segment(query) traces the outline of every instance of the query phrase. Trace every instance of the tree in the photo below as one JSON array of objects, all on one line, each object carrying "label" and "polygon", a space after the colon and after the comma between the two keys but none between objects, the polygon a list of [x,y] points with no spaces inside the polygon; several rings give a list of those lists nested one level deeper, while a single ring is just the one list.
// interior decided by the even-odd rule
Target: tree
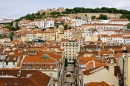
[{"label": "tree", "polygon": [[43,17],[45,17],[46,13],[44,12],[40,15]]},{"label": "tree", "polygon": [[127,26],[128,29],[130,29],[130,23],[128,23]]},{"label": "tree", "polygon": [[3,39],[3,37],[0,33],[0,39]]},{"label": "tree", "polygon": [[28,20],[34,20],[34,16],[30,14],[29,14],[24,17]]},{"label": "tree", "polygon": [[15,31],[17,29],[14,27],[10,25],[12,24],[9,24],[5,27],[9,29],[9,31]]},{"label": "tree", "polygon": [[123,19],[127,18],[126,17],[124,14],[119,18]]},{"label": "tree", "polygon": [[10,40],[13,41],[14,32],[12,30],[9,35]]},{"label": "tree", "polygon": [[99,19],[106,20],[108,19],[107,15],[101,14],[100,13]]},{"label": "tree", "polygon": [[55,16],[60,15],[60,12],[53,11],[55,12],[51,12],[50,15]]},{"label": "tree", "polygon": [[15,30],[19,30],[20,28],[18,25],[18,23],[16,23],[15,28]]},{"label": "tree", "polygon": [[96,19],[96,16],[95,15],[90,18],[92,19]]},{"label": "tree", "polygon": [[87,18],[87,14],[85,14],[86,19]]},{"label": "tree", "polygon": [[64,26],[64,30],[68,30],[68,28],[69,28],[67,24],[65,25]]}]

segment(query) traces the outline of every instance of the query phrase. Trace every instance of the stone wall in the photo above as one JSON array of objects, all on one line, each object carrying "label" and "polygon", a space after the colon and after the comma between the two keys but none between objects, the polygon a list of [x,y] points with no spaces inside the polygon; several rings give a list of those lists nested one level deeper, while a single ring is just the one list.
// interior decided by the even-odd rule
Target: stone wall
[{"label": "stone wall", "polygon": [[69,14],[67,15],[72,15],[80,17],[85,17],[87,14],[87,17],[95,16],[94,15],[98,18],[100,14],[102,14],[106,15],[111,18],[121,18],[119,17],[123,14],[110,13],[79,13],[75,14]]}]

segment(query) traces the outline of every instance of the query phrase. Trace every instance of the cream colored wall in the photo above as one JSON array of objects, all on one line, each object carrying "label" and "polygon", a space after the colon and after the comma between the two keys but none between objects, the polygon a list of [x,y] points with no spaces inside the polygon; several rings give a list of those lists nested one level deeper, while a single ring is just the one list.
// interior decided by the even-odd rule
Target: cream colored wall
[{"label": "cream colored wall", "polygon": [[9,42],[11,41],[10,38],[3,38],[5,39],[0,39],[0,42],[6,42],[4,41]]},{"label": "cream colored wall", "polygon": [[21,41],[27,41],[27,36],[21,36]]},{"label": "cream colored wall", "polygon": [[85,41],[98,41],[98,36],[94,35],[90,35],[92,36],[87,36],[85,37]]},{"label": "cream colored wall", "polygon": [[106,69],[104,69],[106,68],[102,69],[89,75],[84,75],[83,78],[83,84],[91,82],[100,82],[104,81],[109,84],[111,85],[114,84],[115,86],[119,86],[118,83],[118,78],[116,77]]},{"label": "cream colored wall", "polygon": [[[99,17],[100,14],[102,14],[102,13],[81,13],[77,13],[77,16],[81,17],[85,17],[86,14],[87,14],[87,17],[90,17],[96,15],[94,16]],[[120,17],[122,14],[109,13],[103,13],[104,15],[106,15],[111,18],[120,18]],[[69,15],[71,15],[70,13]]]},{"label": "cream colored wall", "polygon": [[58,78],[58,71],[52,70],[39,70],[42,72],[49,76],[51,76],[48,74],[52,73],[54,75],[51,77],[55,78]]},{"label": "cream colored wall", "polygon": [[109,66],[109,70],[114,76],[114,66]]},{"label": "cream colored wall", "polygon": [[127,74],[128,77],[128,81],[127,79],[128,85],[129,86],[130,86],[130,57],[128,57],[128,69],[127,67],[128,71],[128,76]]},{"label": "cream colored wall", "polygon": [[130,57],[127,57],[125,61],[127,63],[125,63],[124,76],[124,82],[126,86],[130,86]]},{"label": "cream colored wall", "polygon": [[55,39],[54,35],[52,38],[53,33],[43,33],[42,36],[42,38],[46,40],[50,40]]}]

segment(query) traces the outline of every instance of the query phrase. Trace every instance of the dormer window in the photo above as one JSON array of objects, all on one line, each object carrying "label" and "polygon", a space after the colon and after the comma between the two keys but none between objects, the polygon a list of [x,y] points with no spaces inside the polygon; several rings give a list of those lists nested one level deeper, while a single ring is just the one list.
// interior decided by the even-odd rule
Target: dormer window
[{"label": "dormer window", "polygon": [[20,76],[21,75],[21,71],[18,71],[17,74],[17,76]]},{"label": "dormer window", "polygon": [[46,54],[45,53],[42,57],[43,60],[44,58],[44,60],[49,58],[50,57]]}]

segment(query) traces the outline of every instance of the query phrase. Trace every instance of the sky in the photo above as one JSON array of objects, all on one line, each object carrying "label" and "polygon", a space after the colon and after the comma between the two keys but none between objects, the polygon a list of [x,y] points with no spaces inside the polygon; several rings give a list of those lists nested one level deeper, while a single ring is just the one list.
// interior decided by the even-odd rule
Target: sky
[{"label": "sky", "polygon": [[1,0],[0,3],[0,18],[12,18],[14,19],[24,16],[29,13],[34,13],[38,12],[38,10],[42,9],[46,10],[48,8],[55,8],[62,7],[66,8],[83,7],[87,8],[108,7],[114,7],[118,9],[123,9],[130,10],[130,1],[128,0]]}]

